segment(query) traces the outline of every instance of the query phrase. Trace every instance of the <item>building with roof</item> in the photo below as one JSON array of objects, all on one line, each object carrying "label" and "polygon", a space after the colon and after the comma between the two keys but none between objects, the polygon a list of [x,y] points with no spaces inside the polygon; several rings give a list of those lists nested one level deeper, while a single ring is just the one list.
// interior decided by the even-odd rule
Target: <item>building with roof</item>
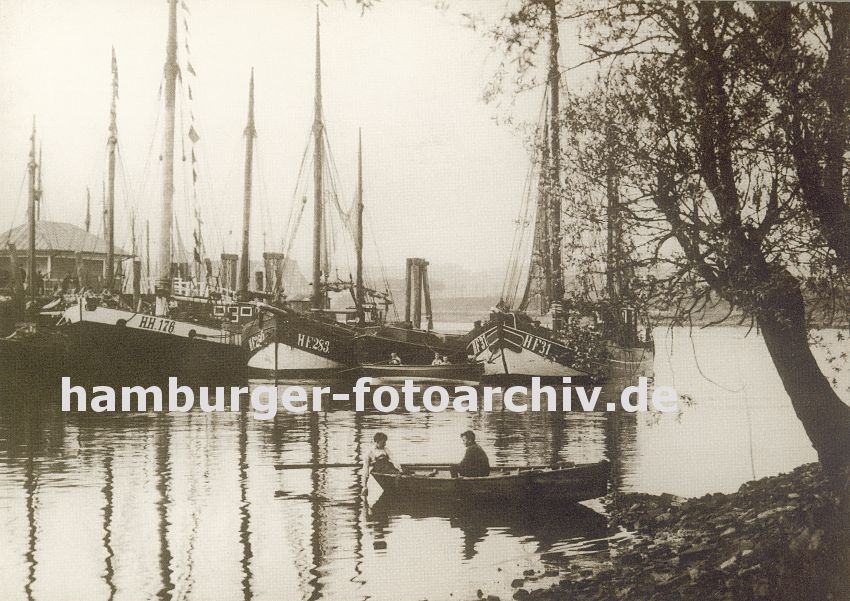
[{"label": "building with roof", "polygon": [[[37,221],[35,238],[36,270],[41,273],[47,290],[55,289],[65,277],[72,279],[82,276],[83,284],[96,289],[102,282],[106,271],[107,241],[73,224],[47,221]],[[29,244],[29,233],[27,223],[0,234],[0,288],[8,287],[12,280],[12,261],[10,245],[14,246],[17,266],[25,281],[29,280],[27,255]],[[120,269],[121,261],[132,255],[117,246],[114,250],[116,269]]]}]

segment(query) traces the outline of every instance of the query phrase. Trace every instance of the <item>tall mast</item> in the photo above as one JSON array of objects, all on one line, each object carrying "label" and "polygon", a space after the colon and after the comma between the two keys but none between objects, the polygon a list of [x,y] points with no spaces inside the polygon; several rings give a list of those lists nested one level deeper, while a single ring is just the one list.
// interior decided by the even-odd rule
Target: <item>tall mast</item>
[{"label": "tall mast", "polygon": [[86,214],[84,223],[86,232],[90,231],[91,220],[90,205],[90,189],[91,188],[87,187],[86,206]]},{"label": "tall mast", "polygon": [[550,189],[546,182],[550,165],[549,142],[549,132],[548,119],[544,119],[543,128],[543,145],[541,151],[541,180],[539,188],[538,213],[539,217],[542,221],[539,231],[543,239],[540,247],[542,251],[540,255],[543,275],[543,293],[541,297],[541,313],[548,311],[549,305],[552,300],[552,271],[551,257],[549,253],[549,200],[551,195],[548,193]]},{"label": "tall mast", "polygon": [[145,261],[146,269],[145,269],[148,282],[146,285],[149,291],[150,284],[151,272],[150,243],[150,224],[149,220],[145,220]]},{"label": "tall mast", "polygon": [[43,190],[42,179],[43,173],[42,150],[42,145],[40,142],[39,147],[37,166],[37,176],[36,199],[36,222],[41,219],[43,200]]},{"label": "tall mast", "polygon": [[28,165],[29,179],[28,220],[28,253],[27,286],[30,298],[35,300],[37,291],[35,284],[36,264],[36,259],[35,255],[36,249],[35,245],[36,229],[36,207],[37,193],[36,188],[37,184],[36,175],[37,166],[36,157],[36,136],[35,117],[33,117],[33,128],[31,138],[30,160]]},{"label": "tall mast", "polygon": [[[172,231],[174,184],[175,103],[176,93],[176,84],[179,68],[177,61],[177,0],[168,0],[169,10],[167,49],[164,71],[165,85],[165,126],[163,144],[163,190],[161,211],[158,285],[166,296],[170,291],[172,256]],[[164,303],[158,303],[157,314],[167,314],[167,308]]]},{"label": "tall mast", "polygon": [[[558,60],[559,42],[558,35],[557,0],[548,1],[550,17],[550,55],[549,76],[551,100],[550,111],[551,124],[550,131],[551,150],[550,157],[550,185],[551,195],[549,199],[549,227],[550,231],[549,242],[551,262],[552,297],[555,302],[554,318],[560,321],[560,303],[563,299],[564,293],[561,252],[561,205],[559,105],[560,75]],[[557,329],[561,323],[555,323]]]},{"label": "tall mast", "polygon": [[115,262],[114,253],[114,225],[116,149],[118,141],[117,136],[117,111],[118,83],[117,62],[114,47],[112,47],[112,99],[110,113],[110,119],[108,143],[108,185],[105,211],[107,252],[106,261],[106,288],[111,291],[113,287]]},{"label": "tall mast", "polygon": [[362,156],[362,133],[358,129],[358,170],[357,193],[356,220],[356,292],[358,320],[362,323],[365,321],[365,313],[364,309],[365,297],[363,278],[363,212],[364,208],[363,199],[363,179]]},{"label": "tall mast", "polygon": [[613,148],[614,138],[612,125],[609,124],[606,133],[608,152],[606,170],[607,222],[606,274],[606,289],[609,300],[617,300],[620,294],[620,279],[618,253],[618,248],[620,244],[619,227],[619,207],[618,180],[616,167],[614,163]]},{"label": "tall mast", "polygon": [[244,186],[243,223],[242,238],[242,254],[240,268],[240,278],[239,293],[246,296],[249,290],[250,274],[249,241],[252,193],[252,172],[254,141],[256,134],[254,123],[254,75],[252,67],[249,88],[249,99],[247,123],[244,134],[246,138],[245,147]]},{"label": "tall mast", "polygon": [[319,10],[317,4],[316,13],[315,79],[315,99],[313,133],[314,137],[314,221],[313,244],[313,282],[312,309],[324,309],[324,292],[321,285],[322,267],[322,235],[323,201],[323,128],[321,85],[321,60]]}]

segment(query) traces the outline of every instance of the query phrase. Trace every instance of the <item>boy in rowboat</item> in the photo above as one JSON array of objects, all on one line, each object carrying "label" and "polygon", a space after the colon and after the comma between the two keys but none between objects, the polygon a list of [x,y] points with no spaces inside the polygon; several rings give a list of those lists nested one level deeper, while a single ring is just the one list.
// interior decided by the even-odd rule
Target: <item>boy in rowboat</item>
[{"label": "boy in rowboat", "polygon": [[450,467],[451,476],[454,478],[459,476],[468,477],[480,477],[489,476],[490,470],[489,460],[485,451],[476,443],[474,431],[469,430],[461,434],[461,438],[466,448],[464,456],[460,463]]},{"label": "boy in rowboat", "polygon": [[373,436],[374,445],[367,455],[364,461],[364,470],[363,489],[364,495],[367,491],[369,477],[372,472],[392,474],[402,473],[401,467],[391,457],[386,445],[389,436],[382,432],[378,432]]}]

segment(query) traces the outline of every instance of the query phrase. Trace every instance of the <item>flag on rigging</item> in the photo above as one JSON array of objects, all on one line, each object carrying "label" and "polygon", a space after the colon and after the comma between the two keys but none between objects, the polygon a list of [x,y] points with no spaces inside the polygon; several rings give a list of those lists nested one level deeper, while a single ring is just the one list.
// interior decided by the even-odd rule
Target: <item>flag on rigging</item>
[{"label": "flag on rigging", "polygon": [[196,143],[198,142],[200,138],[194,127],[195,126],[191,126],[189,132],[188,131],[188,136],[192,143]]}]

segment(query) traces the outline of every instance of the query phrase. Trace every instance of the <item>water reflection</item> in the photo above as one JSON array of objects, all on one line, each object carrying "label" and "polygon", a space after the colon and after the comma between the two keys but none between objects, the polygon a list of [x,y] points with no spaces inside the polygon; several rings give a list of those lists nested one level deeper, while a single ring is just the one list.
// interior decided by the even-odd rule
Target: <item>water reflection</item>
[{"label": "water reflection", "polygon": [[199,412],[170,417],[156,414],[61,414],[56,390],[4,389],[0,406],[0,560],[4,568],[0,599],[245,599],[362,599],[473,598],[479,588],[510,599],[510,582],[528,569],[550,569],[575,556],[606,557],[608,533],[604,517],[584,507],[529,506],[513,508],[363,498],[360,468],[309,469],[275,473],[274,463],[360,463],[375,431],[388,432],[393,453],[400,462],[454,462],[463,454],[459,433],[472,428],[496,465],[609,459],[614,489],[696,495],[715,490],[732,491],[747,479],[788,470],[815,457],[759,342],[733,329],[719,329],[692,341],[656,337],[660,345],[655,378],[696,399],[678,415],[661,417],[626,414],[516,414],[505,411],[465,414],[356,413],[341,407],[305,415],[279,414],[269,422],[256,421],[249,412],[206,415]]}]

